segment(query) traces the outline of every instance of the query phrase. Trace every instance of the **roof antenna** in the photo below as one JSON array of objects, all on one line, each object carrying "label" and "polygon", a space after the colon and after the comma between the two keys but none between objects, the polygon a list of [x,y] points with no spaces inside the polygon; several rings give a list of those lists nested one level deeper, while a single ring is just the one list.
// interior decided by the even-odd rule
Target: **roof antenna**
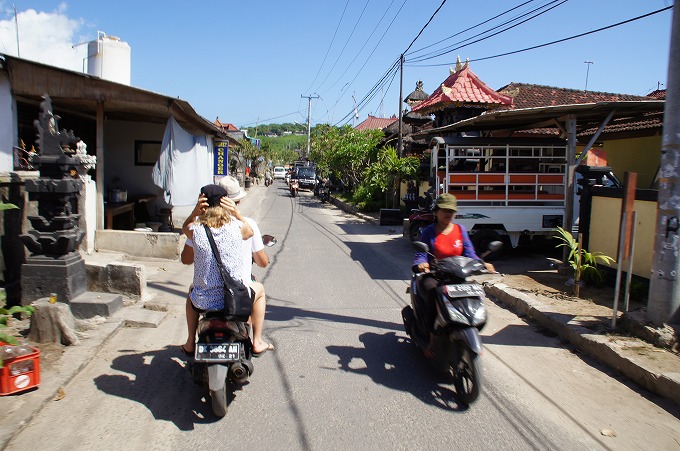
[{"label": "roof antenna", "polygon": [[584,61],[585,64],[587,64],[587,72],[586,76],[585,87],[584,91],[587,91],[588,78],[590,65],[594,64],[594,62],[592,61]]}]

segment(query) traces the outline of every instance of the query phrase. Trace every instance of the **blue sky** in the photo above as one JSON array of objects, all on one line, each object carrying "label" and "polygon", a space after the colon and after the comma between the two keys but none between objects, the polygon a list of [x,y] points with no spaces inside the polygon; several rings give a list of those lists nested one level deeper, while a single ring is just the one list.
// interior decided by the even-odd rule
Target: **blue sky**
[{"label": "blue sky", "polygon": [[[369,114],[386,117],[398,113],[399,73],[390,69],[441,5],[442,0],[264,0],[252,2],[149,0],[107,2],[87,0],[54,1],[16,0],[12,2],[0,0],[0,53],[18,54],[13,5],[18,13],[20,57],[82,72],[86,46],[71,46],[96,39],[98,30],[120,38],[131,46],[131,85],[188,101],[203,117],[253,129],[258,123],[307,122],[307,95],[320,97],[312,101],[312,123],[353,123],[354,102],[360,105],[358,122]],[[672,0],[480,0],[472,1],[448,0],[406,54],[402,88],[406,97],[420,79],[429,94],[447,77],[458,56],[471,59],[471,69],[494,90],[514,81],[583,90],[588,76],[588,90],[643,95],[666,84],[672,9],[621,26],[562,43],[507,56],[482,60],[475,60],[559,40],[620,22],[673,5]],[[503,28],[503,23],[537,8],[544,12],[535,18],[478,42],[471,42]],[[418,57],[444,49],[450,52],[418,62]],[[493,18],[517,6],[512,12]]]}]

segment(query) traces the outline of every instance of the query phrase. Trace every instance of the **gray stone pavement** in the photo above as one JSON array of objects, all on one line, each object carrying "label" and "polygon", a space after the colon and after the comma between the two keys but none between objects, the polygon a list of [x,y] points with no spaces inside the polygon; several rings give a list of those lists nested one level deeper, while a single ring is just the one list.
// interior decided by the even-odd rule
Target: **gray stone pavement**
[{"label": "gray stone pavement", "polygon": [[[188,287],[191,279],[191,269],[174,260],[134,261],[125,261],[145,266],[147,273],[147,289],[143,300],[126,302],[126,307],[81,334],[79,346],[65,347],[56,360],[41,370],[41,381],[38,389],[20,394],[0,397],[0,449],[4,448],[7,444],[47,403],[58,401],[63,387],[96,356],[99,350],[121,327],[156,327],[164,318],[168,300],[183,303],[185,294],[184,287]],[[579,323],[578,303],[564,302],[558,306],[539,296],[526,293],[504,284],[502,275],[483,280],[488,296],[515,311],[520,315],[530,317],[544,328],[559,336],[580,351],[633,381],[651,392],[680,404],[680,356],[672,352],[654,347],[645,341],[632,337],[623,341],[613,339],[606,334],[596,333]],[[266,187],[255,185],[249,191],[249,196],[242,201],[242,207],[246,216],[260,204],[265,192]],[[377,215],[357,213],[340,201],[333,199],[335,205],[377,225]],[[84,256],[86,260],[101,261],[124,258],[119,255],[99,253],[91,256]],[[636,324],[640,330],[644,329],[643,318],[629,315],[624,320]],[[170,289],[163,281],[171,278],[174,289]],[[641,353],[641,346],[647,351]]]}]

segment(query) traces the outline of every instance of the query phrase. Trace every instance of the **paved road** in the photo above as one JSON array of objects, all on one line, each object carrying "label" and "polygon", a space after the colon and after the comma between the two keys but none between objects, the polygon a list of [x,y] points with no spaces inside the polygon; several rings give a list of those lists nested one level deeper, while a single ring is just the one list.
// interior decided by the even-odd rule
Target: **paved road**
[{"label": "paved road", "polygon": [[[183,303],[192,268],[160,263],[150,269],[149,282],[171,306],[171,315],[156,329],[124,329],[105,345],[97,357],[65,389],[66,397],[47,406],[8,446],[8,450],[43,449],[223,449],[246,448],[271,449],[542,449],[677,449],[680,445],[680,423],[676,408],[621,382],[500,307],[490,303],[490,323],[484,331],[486,352],[484,356],[485,380],[483,396],[467,410],[456,404],[451,391],[428,368],[403,331],[399,312],[407,301],[405,290],[412,250],[397,228],[373,226],[321,203],[308,192],[291,200],[281,181],[248,200],[246,212],[256,219],[264,233],[274,234],[280,242],[270,250],[273,265],[255,273],[266,284],[269,303],[265,335],[277,349],[256,360],[251,383],[236,394],[225,419],[213,418],[205,392],[191,382],[176,345],[184,340]],[[612,430],[616,438],[601,434]]]}]

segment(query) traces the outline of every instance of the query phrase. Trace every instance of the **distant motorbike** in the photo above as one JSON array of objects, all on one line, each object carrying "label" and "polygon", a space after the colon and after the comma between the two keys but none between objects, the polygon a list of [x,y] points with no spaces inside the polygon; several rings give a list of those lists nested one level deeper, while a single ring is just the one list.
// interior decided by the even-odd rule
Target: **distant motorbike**
[{"label": "distant motorbike", "polygon": [[328,186],[327,180],[323,180],[317,184],[317,194],[319,198],[322,203],[330,202],[330,190]]},{"label": "distant motorbike", "polygon": [[418,240],[421,235],[422,229],[433,223],[435,220],[435,216],[433,210],[434,201],[432,195],[432,191],[427,191],[425,198],[421,198],[421,207],[417,209],[413,209],[408,218],[409,220],[409,239],[413,242]]},{"label": "distant motorbike", "polygon": [[289,185],[290,192],[292,197],[296,197],[298,193],[299,189],[299,184],[298,179],[292,178]]},{"label": "distant motorbike", "polygon": [[266,187],[270,186],[273,182],[273,178],[269,175],[266,175],[264,181],[264,183]]},{"label": "distant motorbike", "polygon": [[[405,329],[418,348],[422,350],[436,369],[450,376],[460,401],[468,406],[480,396],[482,380],[482,370],[480,358],[482,347],[479,331],[484,327],[487,319],[487,312],[484,304],[485,294],[481,285],[465,281],[468,276],[488,272],[485,268],[483,261],[457,256],[434,261],[430,268],[430,272],[439,282],[434,299],[424,299],[421,295],[420,281],[427,273],[413,273],[409,288],[411,305],[402,308],[402,317]],[[435,302],[437,312],[434,324],[424,324],[425,312],[424,307],[426,302]],[[416,241],[413,245],[422,252],[430,252],[427,244]],[[499,240],[489,245],[489,252],[497,250],[503,245]],[[430,334],[434,334],[434,342],[430,343]],[[429,354],[425,352],[429,345]]]},{"label": "distant motorbike", "polygon": [[[229,393],[233,390],[231,384],[242,386],[247,383],[254,370],[252,359],[253,352],[251,326],[248,322],[248,318],[226,318],[223,311],[207,311],[202,314],[199,320],[194,358],[189,361],[189,369],[196,384],[205,386],[209,389],[213,413],[219,417],[223,417],[227,414]],[[263,243],[267,246],[272,246],[276,243],[276,239],[270,235],[263,235]]]}]

